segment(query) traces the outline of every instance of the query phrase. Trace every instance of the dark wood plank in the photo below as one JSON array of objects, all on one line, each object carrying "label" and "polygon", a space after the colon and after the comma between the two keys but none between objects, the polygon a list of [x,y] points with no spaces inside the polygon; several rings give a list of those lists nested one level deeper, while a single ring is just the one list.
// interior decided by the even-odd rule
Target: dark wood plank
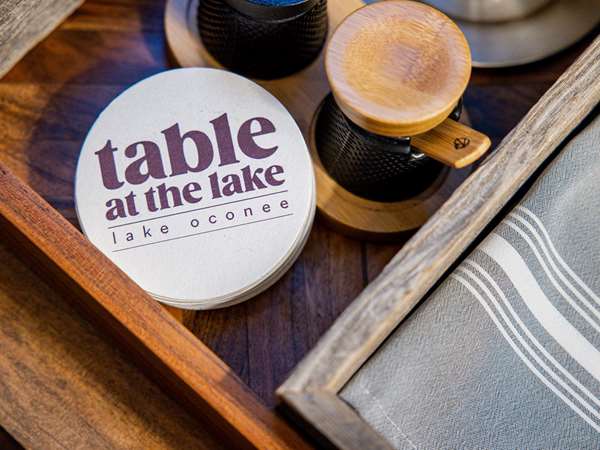
[{"label": "dark wood plank", "polygon": [[249,385],[269,405],[274,405],[276,401],[275,391],[305,354],[310,350],[349,303],[364,287],[361,262],[360,242],[335,234],[317,220],[303,254],[292,269],[272,288],[245,305],[248,325],[248,335]]},{"label": "dark wood plank", "polygon": [[275,390],[297,363],[310,349],[351,300],[364,288],[361,260],[361,243],[333,233],[318,220],[303,254],[290,271],[268,291],[249,302],[222,310],[194,313],[184,312],[184,322],[203,342],[209,342],[212,349],[232,367],[270,407],[276,404]]},{"label": "dark wood plank", "polygon": [[[228,437],[231,446],[267,446],[271,448],[305,448],[303,440],[277,416],[265,408],[251,392],[222,361],[112,263],[45,201],[0,164],[0,231],[5,238],[24,258],[28,257],[32,265],[69,294],[69,298],[93,319],[99,327],[115,338],[148,373],[174,396],[208,422],[215,430]],[[29,284],[23,279],[22,284],[26,288]]]},{"label": "dark wood plank", "polygon": [[[131,363],[127,355],[119,352],[87,322],[50,286],[45,283],[0,243],[0,258],[3,268],[0,272],[0,404],[0,421],[26,448],[53,449],[78,448],[188,448],[209,449],[226,448],[204,425],[193,418],[162,392]],[[0,448],[7,450],[21,448],[8,434],[0,431]]]},{"label": "dark wood plank", "polygon": [[[135,33],[128,31],[105,29],[64,29],[72,20],[68,21],[37,46],[4,77],[3,83],[59,83],[67,89],[71,85],[118,85],[124,87],[167,68],[167,54],[162,32],[158,31],[142,31]],[[88,91],[86,97],[96,98],[95,92]]]},{"label": "dark wood plank", "polygon": [[247,349],[249,337],[244,303],[230,308],[204,312],[184,311],[183,323],[193,332],[196,337],[207,344],[247,384],[250,384],[249,362]]},{"label": "dark wood plank", "polygon": [[79,8],[65,26],[66,29],[93,30],[131,31],[156,32],[162,33],[164,24],[163,17],[163,12],[165,1],[161,0],[96,0],[85,2],[83,6]]},{"label": "dark wood plank", "polygon": [[339,449],[364,450],[393,450],[393,447],[368,424],[362,420],[356,411],[334,393],[323,391],[312,391],[298,393],[290,392],[285,398],[298,416],[311,418],[310,424],[326,437],[329,444]]}]

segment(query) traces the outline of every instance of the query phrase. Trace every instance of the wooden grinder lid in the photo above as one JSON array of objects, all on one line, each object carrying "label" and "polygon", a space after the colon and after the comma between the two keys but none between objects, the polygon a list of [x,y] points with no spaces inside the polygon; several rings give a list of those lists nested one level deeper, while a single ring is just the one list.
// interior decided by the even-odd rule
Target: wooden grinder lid
[{"label": "wooden grinder lid", "polygon": [[443,122],[455,107],[467,86],[471,71],[470,51],[465,37],[455,23],[442,13],[432,7],[414,1],[398,0],[389,0],[363,7],[345,20],[334,33],[326,52],[326,71],[335,98],[342,111],[357,125],[376,134],[393,137],[410,136],[426,132]]}]

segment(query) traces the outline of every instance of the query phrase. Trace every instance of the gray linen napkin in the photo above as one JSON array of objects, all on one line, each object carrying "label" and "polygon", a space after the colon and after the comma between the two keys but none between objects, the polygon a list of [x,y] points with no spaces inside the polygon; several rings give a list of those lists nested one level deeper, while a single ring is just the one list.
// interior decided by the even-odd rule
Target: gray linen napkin
[{"label": "gray linen napkin", "polygon": [[524,198],[477,248],[395,332],[345,387],[340,395],[368,422],[398,449],[521,449],[600,449],[600,121],[599,117],[571,141],[535,183]]}]

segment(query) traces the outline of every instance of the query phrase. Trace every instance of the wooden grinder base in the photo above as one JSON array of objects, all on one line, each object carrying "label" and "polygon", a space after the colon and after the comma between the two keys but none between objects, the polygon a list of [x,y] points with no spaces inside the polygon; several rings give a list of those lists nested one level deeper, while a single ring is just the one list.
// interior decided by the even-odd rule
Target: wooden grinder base
[{"label": "wooden grinder base", "polygon": [[[355,195],[343,188],[326,172],[319,159],[314,140],[314,123],[322,101],[331,92],[324,69],[323,53],[308,67],[293,75],[278,80],[254,80],[276,96],[285,106],[296,120],[310,146],[315,169],[317,190],[317,206],[321,214],[336,228],[342,232],[359,237],[378,240],[400,237],[418,228],[426,222],[470,173],[471,169],[444,169],[434,184],[415,198],[394,202],[380,202],[368,200]],[[199,36],[196,16],[200,0],[168,0],[165,13],[165,26],[168,45],[177,63],[183,67],[222,67],[205,49]],[[361,0],[328,0],[328,7],[330,36],[345,17],[364,5]]]}]

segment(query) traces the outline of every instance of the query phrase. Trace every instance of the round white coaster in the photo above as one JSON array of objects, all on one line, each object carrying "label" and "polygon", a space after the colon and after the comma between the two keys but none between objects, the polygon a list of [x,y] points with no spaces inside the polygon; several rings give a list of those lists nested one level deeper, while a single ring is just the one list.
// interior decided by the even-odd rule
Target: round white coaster
[{"label": "round white coaster", "polygon": [[298,256],[309,234],[315,211],[314,175],[306,143],[294,119],[277,99],[252,81],[226,71],[204,68],[189,68],[169,71],[148,78],[126,90],[101,113],[86,138],[78,162],[75,185],[76,208],[82,230],[92,242],[135,281],[158,300],[181,308],[204,309],[230,305],[243,301],[261,292],[282,276]]}]

